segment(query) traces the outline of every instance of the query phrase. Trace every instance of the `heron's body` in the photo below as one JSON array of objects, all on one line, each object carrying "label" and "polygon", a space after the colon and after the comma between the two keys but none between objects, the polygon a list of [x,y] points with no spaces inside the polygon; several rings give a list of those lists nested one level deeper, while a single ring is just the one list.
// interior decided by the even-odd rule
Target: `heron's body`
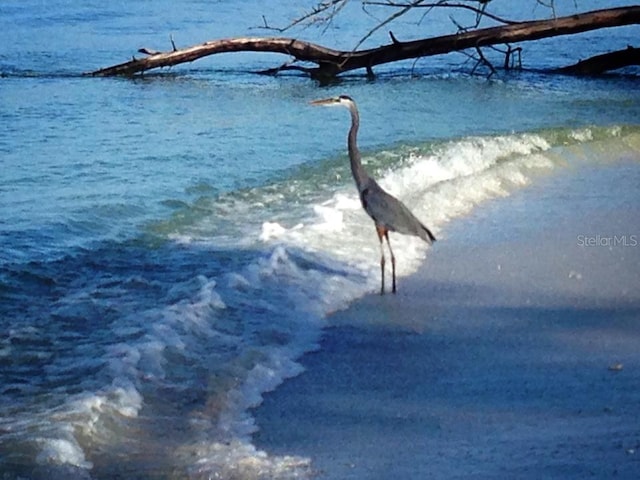
[{"label": "heron's body", "polygon": [[403,203],[385,191],[366,171],[362,165],[360,153],[357,146],[357,135],[359,127],[359,114],[355,103],[350,97],[344,96],[314,101],[313,105],[323,105],[328,106],[339,105],[347,107],[351,114],[351,126],[348,136],[348,148],[352,173],[355,181],[364,210],[373,220],[379,237],[381,250],[381,294],[384,294],[385,260],[383,245],[383,239],[386,239],[392,262],[392,291],[396,293],[395,264],[395,258],[389,240],[388,232],[392,231],[408,235],[415,235],[431,245],[436,239],[434,235],[419,221]]},{"label": "heron's body", "polygon": [[360,196],[363,207],[368,214],[373,220],[376,226],[385,230],[396,232],[407,235],[417,236],[429,244],[436,240],[432,233],[419,221],[403,203],[389,194],[380,187],[375,180],[371,179],[367,186],[360,192]]}]

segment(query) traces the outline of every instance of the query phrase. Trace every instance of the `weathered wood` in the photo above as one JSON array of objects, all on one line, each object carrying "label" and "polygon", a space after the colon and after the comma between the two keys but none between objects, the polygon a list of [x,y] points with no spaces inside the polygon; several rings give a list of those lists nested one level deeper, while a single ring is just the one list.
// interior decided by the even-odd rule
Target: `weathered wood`
[{"label": "weathered wood", "polygon": [[462,33],[406,42],[395,40],[390,44],[370,49],[354,51],[340,51],[297,39],[277,37],[235,38],[217,40],[186,48],[163,52],[141,49],[148,56],[98,70],[89,74],[96,76],[131,75],[153,69],[192,61],[214,54],[245,51],[278,53],[292,56],[298,61],[315,64],[315,67],[294,67],[308,73],[315,78],[327,79],[349,70],[366,69],[369,73],[373,66],[407,59],[425,57],[492,45],[535,40],[554,36],[574,34],[597,29],[634,24],[640,24],[640,6],[634,6],[601,10],[547,20],[531,21],[480,29]]},{"label": "weathered wood", "polygon": [[629,46],[625,49],[599,55],[577,62],[576,64],[561,68],[556,71],[562,73],[580,75],[598,75],[612,70],[616,70],[625,67],[635,65],[640,65],[640,48],[636,48]]},{"label": "weathered wood", "polygon": [[342,71],[401,60],[443,54],[473,48],[501,44],[536,40],[550,37],[580,33],[591,30],[640,23],[640,6],[601,10],[548,20],[522,22],[503,26],[480,29],[463,33],[401,43],[360,52],[347,58],[340,66]]},{"label": "weathered wood", "polygon": [[206,56],[223,53],[238,52],[261,52],[278,53],[290,55],[301,61],[307,61],[321,65],[326,62],[339,64],[345,57],[345,52],[329,49],[319,45],[290,38],[256,37],[254,38],[233,38],[211,41],[198,45],[166,52],[158,52],[148,49],[139,49],[144,53],[153,52],[144,58],[135,58],[127,62],[91,72],[93,76],[102,76],[131,75],[155,68],[168,67],[178,64],[190,62]]}]

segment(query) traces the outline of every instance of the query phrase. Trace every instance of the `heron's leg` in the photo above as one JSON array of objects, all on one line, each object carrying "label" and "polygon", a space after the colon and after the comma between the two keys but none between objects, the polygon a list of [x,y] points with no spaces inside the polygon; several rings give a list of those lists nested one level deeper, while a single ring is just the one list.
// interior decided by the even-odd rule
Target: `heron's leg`
[{"label": "heron's leg", "polygon": [[383,238],[387,235],[387,231],[382,227],[376,225],[376,228],[379,240],[381,259],[380,257],[381,275],[381,290],[379,294],[384,295],[385,287],[385,258],[384,251]]},{"label": "heron's leg", "polygon": [[396,294],[396,268],[395,257],[392,250],[389,239],[388,231],[386,231],[384,235],[388,246],[391,258],[392,270],[392,293]]}]

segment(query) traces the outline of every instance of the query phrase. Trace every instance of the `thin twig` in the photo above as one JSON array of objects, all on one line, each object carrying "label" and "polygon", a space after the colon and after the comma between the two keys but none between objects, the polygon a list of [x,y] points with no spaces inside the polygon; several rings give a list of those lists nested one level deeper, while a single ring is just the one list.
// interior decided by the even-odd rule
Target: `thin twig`
[{"label": "thin twig", "polygon": [[489,78],[494,75],[497,71],[490,61],[485,57],[480,47],[476,47],[476,51],[479,57],[476,64],[472,69],[471,74],[473,75],[479,66],[482,65],[486,66],[490,69],[490,73],[488,77]]},{"label": "thin twig", "polygon": [[[325,23],[323,22],[331,23],[332,18],[340,11],[341,11],[349,0],[328,0],[317,3],[310,11],[295,19],[287,25],[283,27],[273,27],[269,25],[266,17],[262,15],[264,25],[258,28],[276,31],[281,33],[286,31],[311,19],[314,19],[311,23]],[[333,10],[324,17],[325,18],[315,19],[315,18],[331,9]]]},{"label": "thin twig", "polygon": [[441,2],[435,3],[429,3],[415,2],[412,4],[400,3],[389,1],[386,2],[365,0],[363,3],[369,5],[390,7],[399,8],[426,8],[430,11],[436,8],[445,8],[464,9],[472,11],[480,16],[484,16],[491,19],[504,24],[514,24],[519,22],[503,18],[486,11],[486,2],[481,9],[466,4]]}]

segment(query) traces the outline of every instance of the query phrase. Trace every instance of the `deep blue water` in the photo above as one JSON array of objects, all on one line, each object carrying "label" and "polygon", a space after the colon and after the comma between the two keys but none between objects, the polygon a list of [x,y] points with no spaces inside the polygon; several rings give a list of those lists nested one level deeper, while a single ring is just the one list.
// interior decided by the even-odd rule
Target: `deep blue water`
[{"label": "deep blue water", "polygon": [[[253,420],[249,409],[260,403],[260,394],[300,371],[295,359],[316,346],[326,314],[378,288],[377,240],[370,221],[361,210],[349,173],[344,144],[349,121],[346,112],[311,108],[310,99],[346,93],[358,100],[363,123],[359,139],[368,169],[446,241],[446,225],[488,199],[504,195],[535,180],[540,172],[640,155],[640,98],[636,74],[574,79],[540,72],[612,48],[623,48],[638,37],[638,26],[525,45],[524,65],[534,71],[471,76],[463,54],[382,67],[375,82],[356,73],[326,88],[300,76],[266,77],[250,73],[285,61],[274,55],[243,54],[219,56],[135,79],[82,77],[81,73],[128,59],[139,47],[168,48],[171,33],[179,47],[225,36],[263,35],[261,2],[185,2],[2,2],[0,27],[8,40],[0,43],[0,239],[0,469],[6,478],[128,478],[291,477],[306,470],[306,459],[270,457],[252,447]],[[313,28],[291,33],[338,48],[351,48],[373,21],[353,3],[325,33]],[[417,240],[394,237],[401,276],[414,271],[428,252]],[[393,28],[397,36],[443,33],[449,29],[448,13],[416,23],[414,17]],[[546,14],[540,7],[511,12],[507,2],[499,13],[524,18]],[[285,5],[268,11],[269,22],[286,23],[292,16]],[[599,7],[629,2],[580,2],[581,8]],[[386,32],[378,33],[368,44],[386,42]]]}]

